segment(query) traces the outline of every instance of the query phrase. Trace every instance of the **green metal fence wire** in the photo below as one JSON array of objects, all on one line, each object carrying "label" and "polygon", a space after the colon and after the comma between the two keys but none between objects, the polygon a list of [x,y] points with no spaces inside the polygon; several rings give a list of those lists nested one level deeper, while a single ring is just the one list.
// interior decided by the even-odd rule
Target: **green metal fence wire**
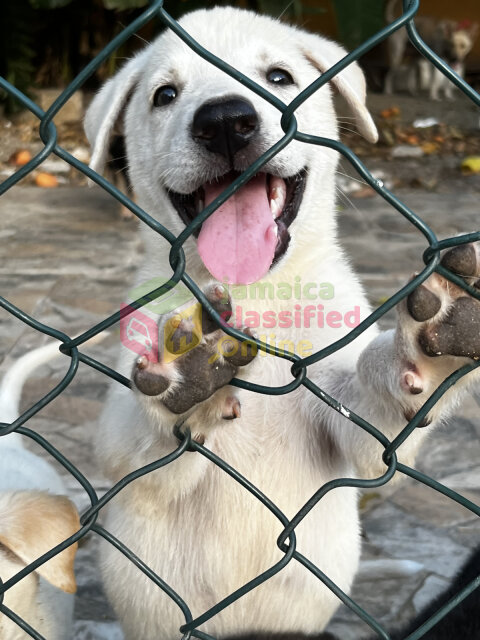
[{"label": "green metal fence wire", "polygon": [[[275,155],[293,140],[333,148],[346,158],[364,180],[425,237],[427,245],[423,255],[425,266],[423,270],[344,337],[305,359],[254,339],[259,348],[291,361],[292,382],[280,387],[271,387],[235,379],[230,384],[263,394],[285,394],[303,385],[334,410],[344,412],[345,407],[308,379],[308,367],[346,346],[411,292],[435,271],[457,284],[479,300],[480,292],[440,265],[440,254],[443,249],[480,240],[480,230],[439,241],[428,225],[373,176],[353,152],[338,141],[306,134],[298,131],[295,113],[299,106],[339,72],[398,29],[406,28],[412,44],[479,107],[480,96],[421,40],[415,28],[414,19],[421,0],[403,0],[403,14],[324,73],[288,105],[195,42],[164,9],[162,0],[155,0],[141,15],[108,44],[74,80],[45,112],[8,82],[0,76],[0,86],[38,118],[44,148],[27,164],[0,184],[0,195],[18,183],[53,153],[95,182],[133,212],[139,219],[171,244],[170,261],[173,273],[169,281],[102,321],[74,339],[50,326],[41,323],[1,296],[0,305],[25,324],[60,341],[60,351],[71,358],[70,367],[61,382],[11,424],[0,423],[0,437],[15,431],[32,439],[52,456],[77,480],[89,498],[90,506],[82,515],[80,530],[5,582],[0,581],[0,612],[15,622],[32,638],[44,640],[39,633],[4,604],[4,593],[42,564],[90,532],[96,533],[118,549],[176,603],[186,620],[178,632],[186,639],[192,637],[215,640],[198,628],[229,605],[280,571],[291,561],[299,562],[330,589],[376,633],[376,637],[389,640],[390,635],[381,625],[296,549],[295,529],[317,503],[331,490],[341,487],[375,488],[387,483],[397,471],[432,488],[480,516],[480,506],[431,478],[397,461],[396,450],[422,422],[430,410],[446,391],[462,377],[480,365],[478,360],[460,368],[441,384],[395,439],[391,443],[378,428],[348,409],[350,420],[375,438],[383,447],[384,475],[374,479],[337,478],[321,487],[290,521],[257,487],[216,455],[192,439],[189,430],[176,425],[177,449],[159,460],[127,475],[100,498],[87,478],[47,440],[27,426],[28,420],[63,392],[76,375],[80,361],[128,387],[129,380],[111,368],[81,352],[79,348],[89,339],[149,302],[158,298],[182,281],[218,323],[220,318],[203,293],[186,273],[183,243],[220,205]],[[72,95],[118,47],[142,26],[157,17],[200,56],[249,88],[278,109],[285,136],[259,158],[176,237],[149,213],[143,210],[110,183],[58,145],[54,117]],[[284,555],[280,561],[193,620],[189,606],[176,592],[108,531],[96,522],[103,506],[132,481],[172,462],[188,451],[194,451],[219,467],[249,492],[278,518],[284,528],[276,543]],[[455,606],[480,585],[479,576],[404,640],[418,640]],[[227,333],[239,339],[245,338],[241,331],[221,325]]]}]

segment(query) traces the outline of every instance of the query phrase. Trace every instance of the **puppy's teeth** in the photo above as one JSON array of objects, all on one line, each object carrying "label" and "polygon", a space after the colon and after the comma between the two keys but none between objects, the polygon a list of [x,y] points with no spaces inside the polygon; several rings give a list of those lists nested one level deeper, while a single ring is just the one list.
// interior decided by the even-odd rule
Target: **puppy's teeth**
[{"label": "puppy's teeth", "polygon": [[284,180],[280,178],[276,177],[272,177],[270,183],[269,203],[274,220],[282,213],[286,200],[287,193],[286,192],[286,186]]},{"label": "puppy's teeth", "polygon": [[281,209],[277,200],[273,199],[271,200],[270,201],[270,207],[272,214],[273,218],[276,219],[281,213]]},{"label": "puppy's teeth", "polygon": [[204,208],[204,201],[201,199],[200,198],[197,202],[197,213],[200,213]]}]

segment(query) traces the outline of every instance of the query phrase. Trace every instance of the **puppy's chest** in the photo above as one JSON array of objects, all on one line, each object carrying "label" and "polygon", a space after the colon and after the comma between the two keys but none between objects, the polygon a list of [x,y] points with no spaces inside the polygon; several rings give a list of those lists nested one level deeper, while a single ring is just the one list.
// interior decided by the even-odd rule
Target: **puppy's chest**
[{"label": "puppy's chest", "polygon": [[[246,425],[242,436],[238,437],[238,432],[232,437],[225,433],[212,444],[212,450],[258,490],[278,506],[281,511],[291,517],[329,477],[324,465],[315,464],[315,452],[308,449],[308,443],[300,432],[297,440],[294,434],[288,434],[284,423],[279,430],[279,417],[273,410],[264,423],[257,422],[252,425]],[[216,514],[223,510],[227,518],[233,506],[248,519],[253,507],[261,504],[257,497],[225,473],[221,467],[211,464],[199,488],[199,493],[206,503],[211,503],[214,499]],[[260,511],[265,511],[263,504]],[[253,434],[251,428],[257,429]],[[241,431],[241,423],[237,428]]]}]

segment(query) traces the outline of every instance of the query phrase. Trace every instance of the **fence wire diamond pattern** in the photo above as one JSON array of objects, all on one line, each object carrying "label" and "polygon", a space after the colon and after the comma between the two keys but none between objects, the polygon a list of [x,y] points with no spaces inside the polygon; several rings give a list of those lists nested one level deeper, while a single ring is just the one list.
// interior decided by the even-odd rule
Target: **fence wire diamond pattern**
[{"label": "fence wire diamond pattern", "polygon": [[[219,323],[220,318],[203,293],[185,271],[184,242],[238,187],[249,179],[267,162],[293,140],[324,146],[335,150],[346,158],[364,180],[424,236],[429,245],[423,255],[425,267],[412,281],[398,291],[342,339],[306,358],[274,348],[275,355],[291,361],[292,382],[282,387],[269,387],[233,379],[231,384],[263,394],[286,394],[303,385],[335,410],[345,412],[345,408],[308,378],[308,367],[347,345],[410,293],[435,271],[461,287],[480,300],[480,291],[468,285],[460,278],[440,265],[440,254],[443,249],[480,240],[480,230],[439,241],[426,223],[375,178],[351,150],[338,141],[305,134],[298,130],[295,113],[299,106],[339,72],[398,29],[406,28],[411,43],[472,101],[480,107],[480,96],[421,40],[415,28],[414,19],[421,0],[404,0],[404,13],[324,73],[288,105],[195,42],[164,9],[162,0],[158,0],[118,35],[74,80],[45,112],[8,82],[0,76],[0,87],[33,113],[40,122],[39,133],[45,146],[34,158],[0,185],[0,195],[16,185],[53,153],[95,182],[133,212],[141,222],[170,242],[171,279],[74,339],[50,326],[41,323],[1,296],[0,305],[18,319],[36,330],[60,341],[60,351],[71,359],[68,372],[58,385],[11,424],[0,424],[0,437],[15,431],[32,439],[58,461],[80,484],[88,496],[91,506],[82,514],[80,530],[5,582],[0,581],[0,610],[34,639],[43,640],[42,636],[3,603],[4,593],[42,564],[90,532],[97,534],[116,547],[174,601],[184,615],[185,623],[178,632],[186,639],[192,637],[215,640],[197,628],[223,609],[280,571],[290,562],[299,562],[319,579],[375,631],[378,638],[389,640],[389,633],[310,561],[296,550],[295,528],[330,490],[340,487],[374,488],[386,484],[396,472],[407,475],[441,493],[480,516],[480,508],[468,499],[418,471],[398,462],[395,451],[425,418],[431,408],[456,381],[480,365],[475,361],[459,369],[441,384],[395,439],[390,442],[379,429],[348,409],[349,419],[377,439],[384,446],[383,459],[387,469],[383,476],[370,480],[339,478],[320,487],[291,521],[257,488],[216,455],[192,439],[189,431],[175,427],[179,446],[167,456],[126,476],[100,498],[87,478],[49,442],[27,426],[28,420],[64,391],[76,375],[79,362],[83,362],[123,385],[130,386],[129,380],[111,368],[81,352],[82,344],[105,329],[118,324],[122,318],[166,293],[181,280]],[[277,108],[285,135],[242,174],[177,237],[105,179],[58,145],[54,117],[72,95],[118,47],[141,27],[157,17],[196,53],[252,90]],[[284,555],[278,563],[221,601],[194,620],[189,605],[178,594],[124,545],[97,522],[101,508],[128,484],[141,476],[171,463],[189,450],[204,456],[239,483],[277,517],[284,528],[276,543]],[[476,579],[405,640],[417,640],[480,584]],[[246,338],[239,330],[223,327],[226,333],[241,340]],[[259,349],[272,353],[272,346],[255,339]]]}]

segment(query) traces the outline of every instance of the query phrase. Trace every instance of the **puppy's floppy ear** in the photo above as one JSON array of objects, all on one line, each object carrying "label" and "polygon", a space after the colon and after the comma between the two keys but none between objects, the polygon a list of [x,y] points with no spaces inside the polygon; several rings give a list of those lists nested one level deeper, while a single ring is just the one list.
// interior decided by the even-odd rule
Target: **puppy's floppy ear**
[{"label": "puppy's floppy ear", "polygon": [[[366,84],[364,74],[356,62],[349,65],[332,79],[331,82],[343,97],[354,114],[357,127],[360,133],[370,142],[375,143],[378,139],[377,129],[366,106]],[[338,44],[325,38],[308,33],[307,39],[303,40],[302,49],[304,55],[311,64],[322,73],[326,71],[345,56],[347,52]]]},{"label": "puppy's floppy ear", "polygon": [[[4,545],[27,565],[78,531],[80,527],[78,512],[73,504],[68,498],[39,491],[0,492],[0,542]],[[74,593],[76,589],[74,570],[74,561],[78,543],[75,543],[43,564],[35,571],[53,585],[69,593]]]},{"label": "puppy's floppy ear", "polygon": [[84,124],[86,134],[92,148],[92,155],[89,167],[102,174],[108,153],[110,140],[121,117],[130,96],[143,71],[147,57],[149,53],[149,47],[133,58],[113,77],[101,88],[94,98],[87,111]]}]

